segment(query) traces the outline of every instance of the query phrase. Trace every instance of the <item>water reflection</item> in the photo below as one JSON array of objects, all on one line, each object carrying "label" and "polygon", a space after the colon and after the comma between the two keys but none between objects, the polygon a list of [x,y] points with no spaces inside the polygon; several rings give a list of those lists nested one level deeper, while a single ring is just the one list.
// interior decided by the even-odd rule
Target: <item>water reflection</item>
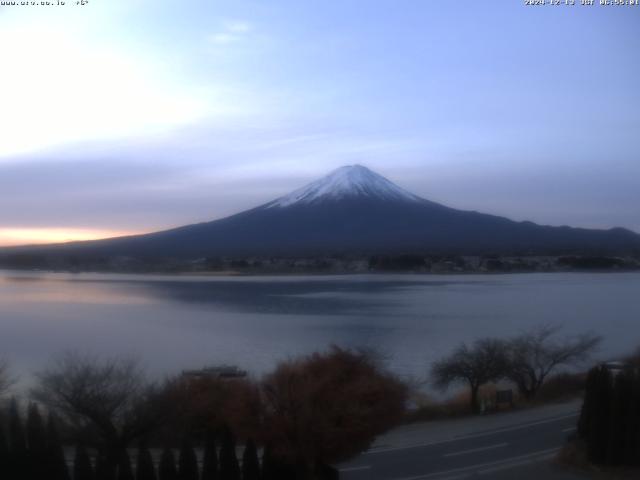
[{"label": "water reflection", "polygon": [[539,274],[487,276],[421,276],[233,277],[153,276],[0,272],[0,356],[6,356],[24,373],[44,366],[53,353],[72,348],[107,354],[137,354],[155,375],[210,363],[234,363],[258,374],[270,369],[280,358],[321,349],[333,343],[349,346],[373,346],[390,355],[391,368],[400,373],[424,377],[429,364],[460,342],[488,335],[508,336],[536,324],[553,323],[563,325],[568,334],[592,330],[606,335],[602,356],[617,355],[640,344],[640,304],[636,300],[640,285],[640,274]]}]

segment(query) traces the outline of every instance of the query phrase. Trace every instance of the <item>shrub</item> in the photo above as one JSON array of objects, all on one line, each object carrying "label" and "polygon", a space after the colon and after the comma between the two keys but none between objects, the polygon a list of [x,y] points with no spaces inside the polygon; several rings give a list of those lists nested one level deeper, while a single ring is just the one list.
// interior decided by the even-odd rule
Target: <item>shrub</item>
[{"label": "shrub", "polygon": [[265,443],[273,447],[269,455],[296,467],[301,478],[313,474],[321,464],[335,463],[345,460],[367,449],[375,437],[401,421],[404,414],[408,388],[394,376],[384,370],[377,358],[372,352],[342,349],[334,346],[329,352],[316,354],[282,363],[263,381],[263,393],[265,401]]}]

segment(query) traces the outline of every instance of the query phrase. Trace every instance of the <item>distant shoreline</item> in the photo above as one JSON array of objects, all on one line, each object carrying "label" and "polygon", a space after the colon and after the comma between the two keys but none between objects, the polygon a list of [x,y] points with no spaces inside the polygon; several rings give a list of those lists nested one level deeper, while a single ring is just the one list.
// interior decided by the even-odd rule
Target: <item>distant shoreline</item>
[{"label": "distant shoreline", "polygon": [[278,271],[259,271],[255,270],[249,271],[232,270],[222,271],[163,270],[137,270],[47,269],[9,268],[0,265],[0,273],[7,272],[41,274],[63,274],[80,275],[84,274],[117,275],[133,276],[138,275],[152,275],[172,277],[230,278],[255,277],[292,277],[305,276],[316,277],[383,276],[387,275],[398,276],[417,276],[432,277],[455,276],[485,276],[512,275],[568,273],[584,274],[609,274],[640,273],[640,267],[631,268],[540,270],[497,271],[475,270],[429,272],[431,271],[394,270],[382,271],[378,270],[366,271],[325,271],[321,272],[312,270]]},{"label": "distant shoreline", "polygon": [[235,256],[206,257],[193,259],[120,256],[72,256],[16,255],[0,256],[0,268],[15,270],[78,273],[94,272],[148,274],[169,274],[203,276],[320,275],[375,274],[422,274],[426,275],[533,273],[574,272],[617,272],[640,271],[640,255],[603,255],[587,254],[540,255],[486,254],[482,255],[426,254],[405,253],[372,255],[360,254],[348,254],[301,256]]}]

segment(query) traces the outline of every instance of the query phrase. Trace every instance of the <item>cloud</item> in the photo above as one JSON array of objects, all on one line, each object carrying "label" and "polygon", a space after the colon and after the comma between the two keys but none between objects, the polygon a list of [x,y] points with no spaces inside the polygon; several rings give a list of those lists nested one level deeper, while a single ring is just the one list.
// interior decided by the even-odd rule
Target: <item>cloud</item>
[{"label": "cloud", "polygon": [[209,34],[206,38],[208,42],[217,45],[227,45],[236,43],[242,40],[253,30],[252,26],[249,22],[237,20],[231,21],[224,21],[219,31]]},{"label": "cloud", "polygon": [[238,34],[244,34],[250,32],[252,29],[251,25],[245,21],[239,21],[229,21],[225,23],[225,26],[228,31]]},{"label": "cloud", "polygon": [[[21,48],[5,48],[0,53],[0,63],[3,67],[3,87],[0,91],[0,130],[2,134],[0,145],[0,157],[32,151],[80,140],[118,138],[143,134],[161,133],[169,128],[196,121],[207,113],[207,100],[192,90],[178,89],[157,69],[148,62],[115,46],[94,44],[90,41],[79,41],[77,36],[57,26],[20,24],[0,31],[0,44],[19,44]],[[53,44],[55,48],[43,48]]]},{"label": "cloud", "polygon": [[[638,194],[634,181],[638,176],[638,165],[630,163],[622,170],[622,162],[615,162],[620,170],[601,169],[586,176],[575,176],[575,168],[555,166],[551,176],[540,162],[526,170],[518,163],[498,162],[495,151],[479,148],[472,152],[448,153],[424,140],[381,132],[345,130],[298,119],[297,122],[259,126],[203,124],[145,142],[99,142],[93,145],[69,146],[46,155],[27,156],[0,163],[0,191],[3,197],[0,212],[0,229],[4,229],[4,243],[16,241],[6,237],[75,238],[111,232],[151,231],[220,218],[270,201],[346,163],[363,163],[418,195],[458,208],[471,209],[507,216],[517,220],[528,219],[543,223],[601,227],[620,225],[640,231],[637,221]],[[615,193],[605,186],[616,184]]]}]

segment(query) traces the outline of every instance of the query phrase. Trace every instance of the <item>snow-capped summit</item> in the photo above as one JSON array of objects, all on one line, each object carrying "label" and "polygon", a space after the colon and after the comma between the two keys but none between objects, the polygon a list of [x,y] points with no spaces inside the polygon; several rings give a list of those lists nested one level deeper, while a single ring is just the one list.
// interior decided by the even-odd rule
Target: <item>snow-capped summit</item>
[{"label": "snow-capped summit", "polygon": [[266,205],[266,208],[287,207],[297,204],[315,204],[328,200],[332,201],[357,197],[390,201],[420,202],[422,199],[399,187],[380,175],[361,165],[349,165],[338,168],[324,177],[290,193]]}]

